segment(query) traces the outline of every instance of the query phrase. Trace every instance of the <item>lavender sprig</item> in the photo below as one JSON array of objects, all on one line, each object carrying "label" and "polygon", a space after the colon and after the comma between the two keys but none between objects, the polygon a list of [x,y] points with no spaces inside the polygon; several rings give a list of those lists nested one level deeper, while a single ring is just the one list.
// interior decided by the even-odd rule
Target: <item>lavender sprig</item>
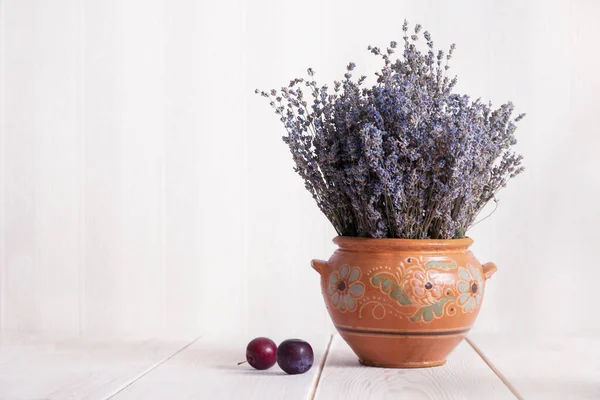
[{"label": "lavender sprig", "polygon": [[[514,152],[516,124],[525,114],[512,118],[514,106],[509,102],[494,110],[491,105],[453,92],[457,78],[448,76],[449,62],[455,50],[454,43],[447,53],[435,50],[431,34],[417,25],[410,34],[406,20],[402,26],[404,46],[392,41],[386,49],[369,46],[367,50],[383,59],[383,67],[376,74],[376,85],[365,87],[365,75],[354,80],[355,63],[349,62],[342,80],[334,82],[333,89],[316,84],[314,69],[308,68],[308,79],[296,78],[280,90],[255,91],[268,99],[288,133],[282,138],[288,145],[296,165],[295,169],[304,179],[306,187],[338,233],[343,236],[446,239],[463,237],[488,201],[497,201],[496,194],[511,179],[523,172],[522,157]],[[421,36],[425,39],[426,52],[420,52],[416,42]],[[395,61],[391,57],[396,51],[402,54]],[[305,98],[304,87],[311,96]]]}]

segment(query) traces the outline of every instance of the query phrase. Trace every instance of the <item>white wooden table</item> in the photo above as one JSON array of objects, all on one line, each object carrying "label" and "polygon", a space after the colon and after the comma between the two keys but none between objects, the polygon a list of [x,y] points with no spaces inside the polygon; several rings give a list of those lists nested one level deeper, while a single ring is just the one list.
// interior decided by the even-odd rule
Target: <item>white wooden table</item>
[{"label": "white wooden table", "polygon": [[315,365],[307,374],[288,376],[276,366],[267,371],[255,371],[246,365],[236,366],[237,361],[243,360],[247,338],[226,338],[201,337],[182,342],[149,341],[143,342],[113,342],[75,341],[53,342],[36,339],[0,342],[0,399],[12,400],[67,399],[279,399],[516,399],[600,399],[600,339],[580,338],[521,338],[501,336],[472,336],[458,347],[445,366],[427,369],[401,370],[361,367],[352,352],[339,336],[325,336],[307,339],[315,349]]}]

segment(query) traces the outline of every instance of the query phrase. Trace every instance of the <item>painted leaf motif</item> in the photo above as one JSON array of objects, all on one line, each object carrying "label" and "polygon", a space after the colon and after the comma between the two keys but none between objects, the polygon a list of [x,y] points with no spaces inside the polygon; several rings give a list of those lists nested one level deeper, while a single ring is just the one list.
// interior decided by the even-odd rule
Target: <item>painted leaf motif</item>
[{"label": "painted leaf motif", "polygon": [[422,317],[425,322],[429,322],[434,319],[434,314],[431,308],[429,307],[428,307],[423,310],[423,312]]},{"label": "painted leaf motif", "polygon": [[[432,306],[431,304],[431,308],[436,316],[442,316],[443,312],[443,307],[445,303],[447,300],[445,301],[441,301],[433,304]],[[450,298],[445,298],[448,299]]]},{"label": "painted leaf motif", "polygon": [[440,299],[440,301],[428,306],[422,306],[412,318],[411,316],[411,321],[416,322],[422,319],[425,322],[429,322],[433,320],[435,316],[441,317],[443,313],[444,305],[447,302],[455,299],[456,298],[451,296]]},{"label": "painted leaf motif", "polygon": [[383,292],[388,294],[391,298],[395,300],[402,305],[408,305],[412,304],[410,299],[401,289],[399,285],[389,278],[385,276],[381,275],[376,275],[371,279],[371,283],[376,287],[380,287]]},{"label": "painted leaf motif", "polygon": [[455,261],[448,262],[442,261],[437,261],[433,260],[435,261],[429,261],[423,266],[428,269],[431,268],[441,269],[446,270],[454,269],[458,266],[457,265]]},{"label": "painted leaf motif", "polygon": [[372,277],[372,284],[376,286],[378,286],[382,283],[381,282],[388,279],[387,277],[379,275]]}]

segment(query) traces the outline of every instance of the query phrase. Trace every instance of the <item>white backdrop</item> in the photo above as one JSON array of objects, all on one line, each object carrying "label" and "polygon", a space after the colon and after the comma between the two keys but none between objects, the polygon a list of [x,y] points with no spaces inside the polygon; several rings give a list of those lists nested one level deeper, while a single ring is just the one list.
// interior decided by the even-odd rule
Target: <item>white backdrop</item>
[{"label": "white backdrop", "polygon": [[374,72],[378,61],[365,50],[368,44],[384,46],[392,39],[401,40],[402,19],[423,24],[440,47],[458,43],[452,70],[459,75],[459,90],[500,104],[510,99],[527,115],[517,133],[528,170],[501,193],[498,212],[470,232],[478,259],[496,262],[500,270],[489,283],[477,331],[525,333],[600,333],[597,311],[599,197],[600,191],[599,72],[600,2],[592,0],[550,1],[443,1],[259,0],[247,1],[141,0],[0,0],[0,328],[5,335],[39,332],[63,336],[183,337],[201,332],[299,336],[331,330],[320,293],[317,274],[308,266],[311,258],[328,258],[334,248],[330,241],[334,233],[293,171],[288,149],[281,141],[282,127],[265,100],[254,95],[254,88],[278,87],[312,66],[323,83],[341,76],[348,61],[356,61],[359,72]]}]

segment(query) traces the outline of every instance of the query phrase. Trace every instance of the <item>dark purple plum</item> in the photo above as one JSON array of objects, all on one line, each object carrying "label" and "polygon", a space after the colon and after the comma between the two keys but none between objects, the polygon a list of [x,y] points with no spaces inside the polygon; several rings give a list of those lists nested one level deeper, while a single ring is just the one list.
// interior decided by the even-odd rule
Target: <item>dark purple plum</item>
[{"label": "dark purple plum", "polygon": [[252,367],[258,370],[265,370],[271,368],[276,362],[277,346],[272,340],[264,337],[259,337],[254,339],[247,345],[246,354],[246,360]]},{"label": "dark purple plum", "polygon": [[314,360],[314,355],[313,350],[309,343],[299,339],[288,339],[280,344],[277,350],[277,362],[281,369],[288,374],[301,374],[307,372],[312,367]]}]

